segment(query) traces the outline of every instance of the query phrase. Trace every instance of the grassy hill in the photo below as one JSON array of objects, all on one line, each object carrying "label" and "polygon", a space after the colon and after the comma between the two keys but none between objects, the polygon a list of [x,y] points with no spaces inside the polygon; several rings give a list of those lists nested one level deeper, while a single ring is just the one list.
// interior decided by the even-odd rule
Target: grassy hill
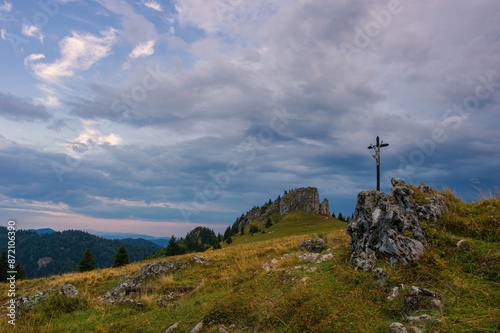
[{"label": "grassy hill", "polygon": [[[231,244],[222,244],[222,249],[206,251],[198,255],[208,259],[208,264],[191,266],[151,279],[142,292],[127,295],[135,301],[128,304],[104,304],[99,298],[116,285],[120,278],[137,274],[143,266],[152,261],[145,261],[114,269],[103,269],[85,273],[77,273],[18,282],[17,295],[33,295],[36,291],[62,287],[66,282],[75,285],[82,295],[78,300],[55,295],[50,297],[16,320],[16,327],[1,323],[0,332],[160,332],[176,322],[179,327],[173,332],[189,332],[202,320],[205,324],[201,332],[219,332],[219,326],[223,324],[231,332],[389,332],[388,326],[395,321],[404,322],[407,314],[418,315],[422,313],[406,313],[404,307],[404,299],[412,285],[437,292],[444,304],[443,308],[425,312],[438,320],[426,324],[425,332],[500,332],[500,198],[493,198],[467,204],[455,198],[448,190],[443,193],[449,209],[436,226],[424,225],[433,245],[418,262],[405,267],[393,267],[383,261],[378,264],[390,275],[387,284],[381,287],[371,273],[355,271],[349,262],[348,236],[345,231],[346,224],[330,217],[292,213],[284,217],[272,226],[252,235],[248,232],[241,236],[236,236]],[[332,255],[327,261],[320,263],[300,260],[299,244],[304,240],[319,237],[324,239]],[[393,286],[404,285],[401,296],[392,302],[386,298]],[[0,283],[0,303],[7,302],[8,285]],[[190,262],[192,254],[160,259],[179,262],[184,260]],[[415,200],[420,201],[423,197],[415,187]]]}]

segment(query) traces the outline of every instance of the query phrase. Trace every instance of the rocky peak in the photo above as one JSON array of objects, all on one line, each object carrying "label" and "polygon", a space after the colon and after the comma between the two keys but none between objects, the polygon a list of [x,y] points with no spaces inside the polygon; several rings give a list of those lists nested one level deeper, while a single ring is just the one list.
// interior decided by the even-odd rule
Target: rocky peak
[{"label": "rocky peak", "polygon": [[273,201],[269,200],[269,202],[260,207],[256,206],[238,218],[233,225],[233,229],[239,230],[248,226],[254,221],[259,220],[263,221],[274,213],[279,213],[282,217],[290,213],[299,211],[308,214],[316,214],[328,216],[330,215],[329,203],[326,198],[320,203],[318,188],[314,187],[303,187],[285,192],[284,197],[279,197]]},{"label": "rocky peak", "polygon": [[280,215],[282,216],[286,215],[291,212],[296,211],[301,211],[307,214],[316,214],[329,215],[328,199],[324,199],[322,203],[320,203],[319,194],[318,189],[314,187],[308,187],[306,188],[299,188],[292,191],[284,195],[281,199],[279,203],[279,207]]},{"label": "rocky peak", "polygon": [[351,261],[357,268],[368,271],[373,270],[376,258],[387,258],[392,263],[399,263],[406,264],[419,258],[428,246],[428,239],[418,219],[425,219],[432,223],[442,213],[445,208],[444,202],[438,197],[428,198],[429,204],[422,206],[416,204],[412,198],[413,191],[401,179],[391,179],[392,194],[386,194],[375,190],[359,192],[353,218],[347,226],[347,233],[351,236],[350,247],[352,251]]}]

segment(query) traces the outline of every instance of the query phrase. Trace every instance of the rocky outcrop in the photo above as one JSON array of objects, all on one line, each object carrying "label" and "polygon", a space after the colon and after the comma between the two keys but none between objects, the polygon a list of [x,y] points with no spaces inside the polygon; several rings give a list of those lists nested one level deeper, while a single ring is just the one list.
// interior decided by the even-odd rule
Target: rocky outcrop
[{"label": "rocky outcrop", "polygon": [[261,207],[256,206],[242,215],[233,223],[232,228],[235,233],[247,227],[256,221],[266,221],[267,218],[271,218],[273,214],[278,213],[282,216],[284,216],[292,212],[302,212],[306,214],[330,216],[329,201],[325,198],[321,203],[318,190],[316,187],[303,187],[285,192],[284,197],[279,197],[272,201],[270,200]]},{"label": "rocky outcrop", "polygon": [[[179,260],[177,261],[155,261],[142,266],[140,272],[131,278],[121,279],[115,287],[104,295],[100,299],[108,303],[133,303],[134,301],[129,298],[126,298],[126,295],[136,292],[141,291],[142,285],[147,281],[151,279],[189,267],[191,263],[183,260]],[[200,265],[206,265],[209,261],[202,257],[196,255],[192,257],[191,262]]]},{"label": "rocky outcrop", "polygon": [[329,216],[330,214],[329,204],[328,199],[324,198],[320,205],[320,209],[319,214],[322,215]]},{"label": "rocky outcrop", "polygon": [[[281,199],[279,203],[279,211],[281,216],[287,215],[289,213],[295,211],[301,211],[307,214],[319,214],[327,208],[328,208],[328,202],[326,199],[320,204],[318,189],[314,187],[308,187],[306,188],[301,188],[291,191],[285,195]],[[329,215],[329,211],[328,213],[323,215]]]},{"label": "rocky outcrop", "polygon": [[419,221],[423,219],[432,222],[439,217],[445,208],[444,202],[438,197],[428,198],[428,205],[422,206],[414,203],[412,197],[413,191],[401,180],[392,178],[392,194],[387,194],[374,190],[358,193],[357,203],[354,215],[347,226],[347,233],[351,236],[350,247],[352,252],[351,261],[356,268],[368,271],[373,270],[376,258],[386,258],[393,264],[399,263],[404,264],[417,260],[429,245],[427,237]]},{"label": "rocky outcrop", "polygon": [[323,251],[326,249],[326,245],[324,240],[320,238],[316,239],[312,239],[308,240],[302,242],[299,247],[301,251],[314,252],[318,253]]}]

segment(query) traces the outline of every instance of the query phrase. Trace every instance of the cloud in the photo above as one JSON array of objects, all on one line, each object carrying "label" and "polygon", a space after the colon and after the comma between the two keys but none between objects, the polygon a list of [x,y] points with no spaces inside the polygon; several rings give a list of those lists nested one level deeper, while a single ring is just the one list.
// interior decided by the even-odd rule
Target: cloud
[{"label": "cloud", "polygon": [[10,120],[19,121],[26,121],[30,122],[38,120],[44,121],[48,120],[53,117],[42,104],[34,104],[32,100],[28,98],[23,98],[8,94],[4,94],[0,92],[0,115]]},{"label": "cloud", "polygon": [[143,16],[136,13],[131,5],[123,1],[111,0],[99,0],[99,3],[108,10],[121,17],[121,23],[123,28],[120,32],[121,36],[126,40],[133,43],[139,43],[144,41],[144,38],[149,38],[155,40],[157,39],[157,34],[155,25]]},{"label": "cloud", "polygon": [[69,140],[66,145],[68,153],[73,156],[77,157],[81,157],[85,153],[89,151],[96,150],[99,146],[104,145],[118,145],[122,143],[122,138],[118,135],[114,133],[104,134],[102,133],[94,127],[95,123],[92,121],[83,121],[83,129],[78,136],[73,139]]},{"label": "cloud", "polygon": [[7,33],[6,29],[0,29],[0,37],[2,40],[6,40],[7,38]]},{"label": "cloud", "polygon": [[46,58],[44,54],[32,54],[24,58],[24,64],[25,66],[29,66],[34,62],[38,60]]},{"label": "cloud", "polygon": [[41,42],[43,43],[44,37],[45,37],[41,31],[40,27],[39,27],[35,25],[29,25],[25,23],[23,23],[22,28],[22,34],[28,37],[32,37],[37,39]]},{"label": "cloud", "polygon": [[33,72],[37,78],[50,83],[57,83],[62,79],[74,76],[76,72],[85,71],[92,67],[97,61],[108,56],[115,41],[116,31],[112,28],[101,32],[101,37],[86,33],[72,32],[71,36],[65,37],[59,44],[61,57],[52,63],[48,63],[32,62],[44,58],[38,54],[31,55],[24,61]]},{"label": "cloud", "polygon": [[154,54],[154,50],[155,42],[154,40],[150,40],[143,43],[140,43],[134,47],[134,49],[129,53],[129,57],[133,59],[141,57],[146,57],[151,55]]},{"label": "cloud", "polygon": [[3,5],[0,5],[0,15],[3,12],[9,12],[11,11],[13,7],[11,2],[10,1],[6,1],[4,0],[4,1]]},{"label": "cloud", "polygon": [[142,1],[143,5],[147,7],[156,11],[157,11],[161,12],[162,10],[161,4],[155,1],[151,0],[145,0],[147,1]]}]

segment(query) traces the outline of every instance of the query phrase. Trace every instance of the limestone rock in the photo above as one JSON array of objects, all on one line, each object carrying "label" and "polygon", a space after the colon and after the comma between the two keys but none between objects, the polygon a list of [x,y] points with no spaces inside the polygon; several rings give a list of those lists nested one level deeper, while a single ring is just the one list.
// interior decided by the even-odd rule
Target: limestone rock
[{"label": "limestone rock", "polygon": [[394,322],[396,323],[392,323],[389,327],[392,333],[408,333],[407,329],[400,323]]},{"label": "limestone rock", "polygon": [[326,249],[326,245],[324,240],[320,238],[316,239],[313,239],[307,240],[301,243],[299,247],[301,251],[311,252],[315,252],[318,253],[323,251]]},{"label": "limestone rock", "polygon": [[179,260],[177,261],[159,261],[151,262],[141,267],[140,272],[132,277],[124,279],[120,279],[115,287],[112,288],[111,291],[100,297],[100,299],[111,304],[118,303],[130,302],[130,299],[125,299],[125,296],[130,293],[138,291],[147,280],[185,268],[191,265],[186,261]]},{"label": "limestone rock", "polygon": [[384,286],[387,280],[388,276],[388,275],[384,270],[380,268],[377,268],[372,272],[377,281],[380,286]]},{"label": "limestone rock", "polygon": [[411,286],[410,295],[406,299],[404,305],[404,309],[406,313],[409,313],[416,310],[421,310],[437,308],[441,308],[443,305],[441,301],[439,296],[434,292],[426,289],[422,289],[415,286]]},{"label": "limestone rock", "polygon": [[80,296],[80,295],[77,289],[74,285],[70,284],[65,284],[62,288],[60,292],[63,295],[71,298],[75,298]]},{"label": "limestone rock", "polygon": [[191,333],[199,333],[203,328],[203,321],[199,322],[191,331]]},{"label": "limestone rock", "polygon": [[320,209],[319,214],[327,216],[331,215],[330,214],[329,204],[328,199],[324,198],[320,205]]},{"label": "limestone rock", "polygon": [[325,215],[329,216],[328,200],[324,199],[322,203],[320,203],[319,198],[319,193],[317,188],[313,187],[309,187],[305,188],[301,188],[291,191],[282,197],[279,203],[279,211],[281,216],[287,215],[288,213],[296,211],[301,211],[307,214],[323,214],[320,212],[324,212],[328,209]]},{"label": "limestone rock", "polygon": [[[369,271],[373,270],[376,258],[386,258],[393,264],[399,263],[404,264],[417,260],[429,245],[427,237],[419,221],[419,212],[423,213],[423,206],[419,206],[414,203],[411,197],[412,191],[401,179],[392,179],[392,194],[387,194],[374,190],[358,193],[357,203],[353,217],[346,227],[347,233],[351,236],[350,247],[352,251],[351,260],[352,264],[358,269]],[[443,209],[440,200],[430,200],[428,211],[430,215],[435,216]]]},{"label": "limestone rock", "polygon": [[174,324],[168,327],[168,328],[161,332],[162,333],[170,333],[174,332],[174,331],[178,326],[179,324],[178,323],[174,323]]}]

